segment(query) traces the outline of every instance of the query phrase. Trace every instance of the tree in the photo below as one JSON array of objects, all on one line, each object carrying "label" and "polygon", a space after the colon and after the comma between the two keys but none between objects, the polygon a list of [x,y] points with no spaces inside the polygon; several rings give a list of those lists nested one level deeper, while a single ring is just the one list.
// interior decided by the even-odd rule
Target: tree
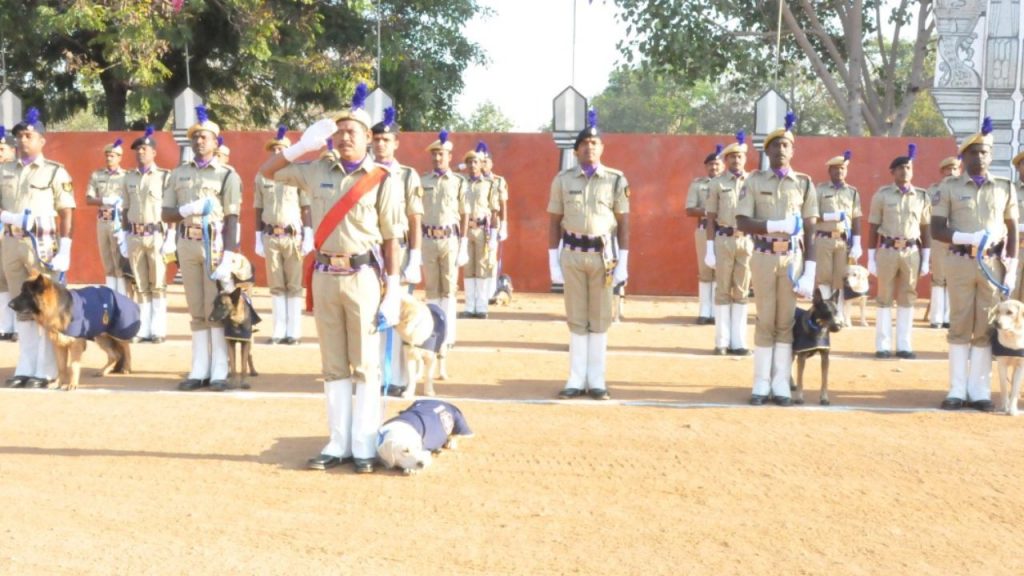
[{"label": "tree", "polygon": [[510,132],[514,124],[494,103],[489,100],[480,104],[468,118],[459,116],[452,127],[458,132]]},{"label": "tree", "polygon": [[[903,131],[918,95],[933,82],[925,62],[932,47],[932,34],[934,30],[933,0],[830,0],[824,3],[805,0],[777,1],[751,0],[696,0],[689,2],[652,2],[648,0],[615,0],[630,39],[619,44],[627,63],[640,53],[648,67],[673,75],[684,84],[725,76],[733,85],[763,88],[779,71],[774,52],[780,12],[783,26],[778,61],[799,63],[790,73],[808,72],[817,78],[842,114],[847,134],[899,135]],[[896,73],[902,68],[909,72],[903,77]],[[909,42],[905,29],[911,28]]]},{"label": "tree", "polygon": [[148,0],[32,0],[24,2],[0,0],[0,29],[7,57],[9,85],[29,102],[40,107],[50,121],[65,119],[90,106],[106,118],[108,129],[139,128],[148,122],[162,127],[171,113],[173,98],[189,84],[184,63],[188,49],[192,87],[210,102],[213,119],[233,127],[265,127],[281,121],[298,126],[321,112],[342,108],[357,81],[372,80],[376,56],[377,4],[388,34],[382,34],[382,83],[396,87],[391,90],[407,127],[414,128],[418,119],[449,118],[453,111],[436,96],[442,86],[462,90],[461,73],[468,64],[484,60],[482,50],[459,34],[460,27],[480,10],[475,0],[431,0],[412,3],[399,0],[358,1],[354,0]]}]

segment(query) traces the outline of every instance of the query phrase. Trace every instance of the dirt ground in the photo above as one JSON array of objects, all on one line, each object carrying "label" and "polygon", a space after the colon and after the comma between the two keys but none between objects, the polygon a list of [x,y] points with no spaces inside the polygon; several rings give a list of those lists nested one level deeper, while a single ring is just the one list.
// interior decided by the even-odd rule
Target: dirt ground
[{"label": "dirt ground", "polygon": [[[313,318],[306,318],[306,340],[295,348],[261,344],[269,330],[269,296],[258,292],[256,303],[267,319],[256,349],[257,376],[249,393],[174,392],[190,360],[181,286],[174,286],[170,337],[166,343],[134,345],[135,374],[101,379],[86,375],[78,392],[0,390],[0,574],[34,574],[1020,574],[1024,568],[1024,494],[1017,474],[1024,472],[1024,420],[996,414],[938,412],[947,382],[944,333],[918,322],[914,337],[919,360],[873,360],[873,328],[854,327],[834,336],[830,408],[817,407],[818,362],[809,362],[807,407],[747,407],[753,360],[711,356],[713,327],[696,326],[693,299],[630,298],[624,322],[611,328],[608,376],[613,401],[555,401],[568,370],[566,329],[558,296],[517,294],[511,306],[494,309],[489,320],[460,320],[449,381],[438,383],[438,393],[459,404],[477,435],[415,477],[386,472],[356,477],[347,466],[324,473],[304,470],[304,461],[323,446],[326,426]],[[0,343],[0,376],[10,375],[16,359],[16,344]],[[102,365],[99,348],[89,346],[87,366]],[[408,403],[389,401],[389,414]]]}]

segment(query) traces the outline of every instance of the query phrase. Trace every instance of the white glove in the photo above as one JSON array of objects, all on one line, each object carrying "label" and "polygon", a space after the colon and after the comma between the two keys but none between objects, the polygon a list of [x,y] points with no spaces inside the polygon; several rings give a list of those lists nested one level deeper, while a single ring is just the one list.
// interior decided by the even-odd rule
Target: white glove
[{"label": "white glove", "polygon": [[980,230],[974,233],[958,232],[954,232],[952,236],[952,241],[954,244],[978,246],[987,232],[986,230]]},{"label": "white glove", "polygon": [[804,262],[804,267],[803,272],[797,283],[795,290],[799,295],[805,298],[812,298],[814,294],[815,284],[816,262],[808,260]]},{"label": "white glove", "polygon": [[921,260],[920,271],[919,275],[922,277],[928,275],[930,272],[930,258],[931,248],[923,248],[921,251]]},{"label": "white glove", "polygon": [[66,272],[69,268],[70,264],[71,248],[72,242],[71,238],[65,237],[61,237],[59,241],[59,248],[57,253],[52,259],[50,263],[52,269],[58,272]]},{"label": "white glove", "polygon": [[417,249],[410,249],[408,253],[408,262],[402,273],[406,284],[417,285],[422,281],[421,272],[421,265],[422,263],[421,250]]},{"label": "white glove", "polygon": [[779,220],[768,220],[766,223],[766,228],[768,233],[784,233],[790,235],[795,235],[799,233],[802,223],[801,218],[795,215],[788,215],[785,219]]},{"label": "white glove", "polygon": [[170,229],[166,231],[166,235],[163,244],[162,242],[161,253],[164,255],[174,253],[176,250],[176,237],[175,230],[170,230]]},{"label": "white glove", "polygon": [[0,211],[0,223],[18,227],[24,227],[25,231],[30,232],[34,227],[34,217],[29,216],[26,220],[26,211],[23,211],[18,212],[4,211]]},{"label": "white glove", "polygon": [[1003,280],[1003,284],[1012,292],[1015,288],[1017,277],[1018,258],[1007,258],[1004,262],[1006,270]]},{"label": "white glove", "polygon": [[119,251],[122,257],[127,258],[128,256],[128,248],[126,240],[126,235],[124,230],[118,230],[114,235],[118,245]]},{"label": "white glove", "polygon": [[488,246],[491,251],[496,251],[497,249],[499,232],[498,229],[491,228],[489,232],[488,239]]},{"label": "white glove", "polygon": [[549,268],[551,283],[554,284],[564,284],[564,279],[560,264],[560,252],[558,248],[549,249]]},{"label": "white glove", "polygon": [[325,145],[326,140],[332,136],[337,130],[337,124],[329,118],[325,118],[308,127],[303,133],[299,141],[284,150],[283,155],[289,162],[293,162],[304,154],[319,149]]},{"label": "white glove", "polygon": [[303,237],[301,247],[301,252],[303,256],[307,255],[314,250],[314,234],[311,227],[308,226],[303,228]]},{"label": "white glove", "polygon": [[868,254],[868,270],[869,274],[873,276],[877,276],[876,253],[876,249],[869,249]]},{"label": "white glove", "polygon": [[629,249],[620,249],[618,253],[618,260],[613,273],[613,284],[617,285],[625,282],[628,278],[628,261]]},{"label": "white glove", "polygon": [[224,250],[221,261],[213,272],[212,277],[215,280],[221,281],[223,283],[230,282],[233,268],[235,254],[232,251]]},{"label": "white glove", "polygon": [[200,198],[184,205],[179,208],[179,213],[183,219],[195,215],[201,215],[208,212],[212,207],[211,202],[209,198]]},{"label": "white glove", "polygon": [[508,236],[508,230],[507,221],[502,220],[499,229],[499,241],[503,241],[507,240]]},{"label": "white glove", "polygon": [[464,266],[469,261],[467,237],[462,237],[459,242],[459,249],[456,262],[457,267]]},{"label": "white glove", "polygon": [[115,206],[121,202],[121,198],[117,196],[107,196],[101,199],[104,206]]},{"label": "white glove", "polygon": [[828,222],[840,222],[845,220],[846,215],[844,211],[838,211],[836,212],[827,212],[822,215],[822,220]]},{"label": "white glove", "polygon": [[863,253],[861,245],[861,237],[858,235],[854,235],[852,238],[852,245],[850,249],[849,256],[851,258],[855,261],[859,261]]},{"label": "white glove", "polygon": [[386,279],[386,289],[385,294],[378,311],[383,317],[387,326],[394,326],[398,323],[400,312],[401,290],[401,285],[400,275],[388,275]]},{"label": "white glove", "polygon": [[265,251],[263,243],[262,236],[263,235],[261,231],[256,231],[255,236],[255,253],[260,257],[265,257]]},{"label": "white glove", "polygon": [[704,264],[708,267],[714,269],[716,266],[716,258],[713,240],[706,240],[706,251],[704,260]]}]

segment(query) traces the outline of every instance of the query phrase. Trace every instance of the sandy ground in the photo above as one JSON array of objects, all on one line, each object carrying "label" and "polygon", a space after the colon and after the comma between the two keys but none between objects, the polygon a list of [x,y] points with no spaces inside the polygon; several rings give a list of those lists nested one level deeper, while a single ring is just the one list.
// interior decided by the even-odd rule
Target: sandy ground
[{"label": "sandy ground", "polygon": [[[269,330],[269,297],[261,291],[255,301],[268,319],[256,348],[257,377],[250,393],[175,392],[191,356],[180,286],[172,288],[172,335],[164,345],[136,344],[134,374],[97,379],[87,373],[78,392],[0,390],[0,574],[1020,574],[1024,567],[1024,494],[1016,475],[1024,471],[1024,419],[976,412],[946,413],[934,409],[945,395],[947,369],[943,332],[917,324],[917,361],[873,360],[873,328],[854,327],[834,336],[830,408],[817,408],[818,362],[808,363],[808,407],[747,407],[753,360],[710,356],[713,328],[694,325],[695,302],[686,299],[630,298],[625,321],[611,330],[608,377],[613,401],[553,401],[567,374],[567,333],[558,296],[517,294],[511,306],[494,309],[489,320],[459,320],[459,344],[451,356],[451,380],[437,384],[438,393],[460,405],[477,434],[417,477],[385,472],[356,477],[347,467],[317,473],[302,466],[324,443],[325,419],[312,317],[306,319],[306,340],[294,348],[261,344]],[[0,376],[11,374],[16,357],[16,344],[0,343]],[[85,364],[100,367],[102,353],[90,345]],[[408,404],[390,401],[389,414]]]}]

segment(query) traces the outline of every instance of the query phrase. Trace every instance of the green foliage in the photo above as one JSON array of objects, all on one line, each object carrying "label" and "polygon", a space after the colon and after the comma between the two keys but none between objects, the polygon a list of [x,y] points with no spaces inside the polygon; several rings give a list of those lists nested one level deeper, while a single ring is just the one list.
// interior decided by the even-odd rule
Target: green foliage
[{"label": "green foliage", "polygon": [[468,118],[458,117],[453,125],[454,130],[458,132],[510,132],[514,124],[494,103],[488,100],[480,104]]}]

